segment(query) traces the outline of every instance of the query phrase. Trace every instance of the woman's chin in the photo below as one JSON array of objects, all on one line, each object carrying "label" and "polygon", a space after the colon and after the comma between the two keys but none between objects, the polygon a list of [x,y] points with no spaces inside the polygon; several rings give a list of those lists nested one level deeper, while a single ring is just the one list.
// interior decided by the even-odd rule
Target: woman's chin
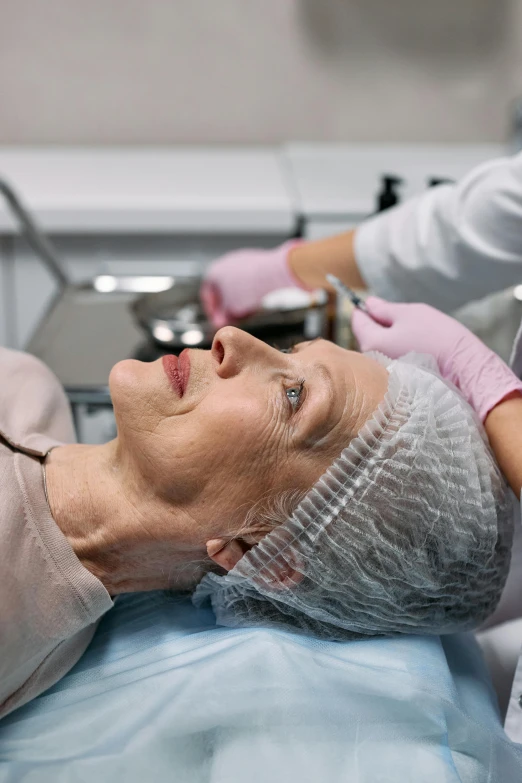
[{"label": "woman's chin", "polygon": [[157,363],[147,363],[132,359],[125,359],[114,365],[109,376],[109,389],[116,415],[121,409],[133,408],[138,411],[146,399],[151,397],[157,385]]},{"label": "woman's chin", "polygon": [[119,393],[120,389],[127,389],[138,384],[142,367],[144,363],[134,359],[125,359],[114,365],[109,375],[109,388],[112,398]]}]

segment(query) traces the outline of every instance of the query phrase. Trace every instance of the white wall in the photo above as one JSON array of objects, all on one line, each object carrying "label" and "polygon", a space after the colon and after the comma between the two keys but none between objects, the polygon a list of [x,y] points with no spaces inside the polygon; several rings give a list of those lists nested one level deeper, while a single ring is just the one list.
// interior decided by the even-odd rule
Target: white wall
[{"label": "white wall", "polygon": [[268,142],[289,140],[430,141],[500,141],[507,137],[509,102],[522,92],[522,0],[0,0],[0,144],[14,144]]}]

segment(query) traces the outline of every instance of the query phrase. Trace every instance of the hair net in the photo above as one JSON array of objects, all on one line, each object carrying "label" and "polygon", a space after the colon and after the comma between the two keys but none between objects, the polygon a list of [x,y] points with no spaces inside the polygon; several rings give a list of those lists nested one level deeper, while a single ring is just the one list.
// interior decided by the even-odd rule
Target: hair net
[{"label": "hair net", "polygon": [[263,625],[294,628],[332,640],[399,633],[447,633],[477,626],[493,611],[501,595],[509,567],[512,526],[511,497],[490,450],[479,420],[456,390],[440,378],[433,360],[413,354],[394,362],[374,352],[370,356],[385,365],[390,373],[387,393],[375,412],[298,506],[291,517],[252,548],[227,575],[207,574],[195,590],[194,601],[198,605],[210,598],[218,623],[227,626]]}]

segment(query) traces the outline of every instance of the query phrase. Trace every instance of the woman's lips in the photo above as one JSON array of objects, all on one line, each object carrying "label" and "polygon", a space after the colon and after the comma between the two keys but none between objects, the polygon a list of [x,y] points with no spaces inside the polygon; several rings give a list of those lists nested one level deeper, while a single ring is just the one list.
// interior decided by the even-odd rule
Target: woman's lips
[{"label": "woman's lips", "polygon": [[188,384],[190,373],[190,362],[189,349],[184,349],[181,353],[178,358],[178,366],[181,377],[181,381],[183,390],[183,394],[185,392]]},{"label": "woman's lips", "polygon": [[162,359],[163,366],[166,374],[172,386],[179,396],[183,397],[187,387],[190,373],[190,357],[187,349],[184,349],[179,357],[172,355],[165,355]]}]

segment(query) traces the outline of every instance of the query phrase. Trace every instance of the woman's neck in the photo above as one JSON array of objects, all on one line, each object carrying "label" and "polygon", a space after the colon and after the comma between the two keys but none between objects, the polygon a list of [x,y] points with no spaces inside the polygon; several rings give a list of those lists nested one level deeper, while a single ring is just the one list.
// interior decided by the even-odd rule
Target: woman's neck
[{"label": "woman's neck", "polygon": [[169,588],[185,589],[194,585],[209,568],[204,545],[186,539],[183,533],[189,526],[181,513],[141,485],[138,477],[129,465],[123,465],[119,457],[117,440],[100,446],[67,445],[54,448],[47,457],[45,465],[48,499],[53,518],[67,538],[82,564],[102,581],[107,590],[113,595],[124,592]]}]

